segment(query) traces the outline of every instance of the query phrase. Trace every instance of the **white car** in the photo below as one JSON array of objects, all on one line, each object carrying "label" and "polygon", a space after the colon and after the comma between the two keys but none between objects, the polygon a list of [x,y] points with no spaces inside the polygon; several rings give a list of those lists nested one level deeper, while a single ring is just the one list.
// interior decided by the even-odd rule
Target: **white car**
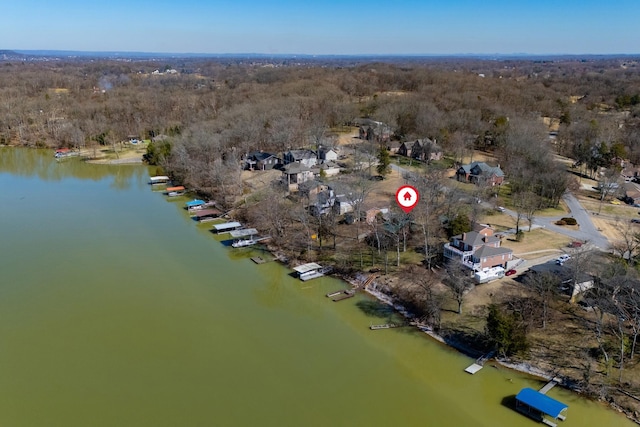
[{"label": "white car", "polygon": [[556,259],[556,264],[561,265],[565,264],[563,263],[565,262],[571,258],[570,255],[566,254],[564,254],[562,255]]},{"label": "white car", "polygon": [[501,206],[500,206],[496,208],[498,209],[497,210],[500,212],[505,212],[505,208]]}]

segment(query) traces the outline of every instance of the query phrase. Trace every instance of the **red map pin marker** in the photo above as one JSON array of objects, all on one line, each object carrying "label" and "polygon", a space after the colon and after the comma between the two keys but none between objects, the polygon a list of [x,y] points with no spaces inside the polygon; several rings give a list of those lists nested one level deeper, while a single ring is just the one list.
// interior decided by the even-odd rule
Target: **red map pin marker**
[{"label": "red map pin marker", "polygon": [[408,185],[404,185],[397,190],[396,195],[396,201],[401,209],[407,214],[413,210],[417,204],[419,200],[419,194],[416,188]]}]

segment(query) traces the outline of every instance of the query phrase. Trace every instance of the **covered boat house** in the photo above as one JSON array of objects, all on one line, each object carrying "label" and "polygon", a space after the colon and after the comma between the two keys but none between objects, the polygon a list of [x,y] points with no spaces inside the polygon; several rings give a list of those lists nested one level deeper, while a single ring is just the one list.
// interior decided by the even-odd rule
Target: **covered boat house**
[{"label": "covered boat house", "polygon": [[556,427],[558,425],[552,421],[548,420],[545,416],[549,416],[554,420],[566,420],[564,413],[569,406],[561,402],[547,396],[541,392],[529,388],[525,388],[520,391],[516,397],[516,410],[534,419],[552,427]]}]

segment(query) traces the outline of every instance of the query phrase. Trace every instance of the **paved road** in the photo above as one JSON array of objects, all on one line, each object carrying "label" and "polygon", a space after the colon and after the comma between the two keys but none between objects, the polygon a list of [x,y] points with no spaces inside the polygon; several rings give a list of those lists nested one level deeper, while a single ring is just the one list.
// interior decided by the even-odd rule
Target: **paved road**
[{"label": "paved road", "polygon": [[538,225],[550,230],[570,237],[576,240],[587,241],[592,245],[602,250],[608,250],[610,244],[607,238],[599,232],[593,223],[589,213],[579,202],[572,193],[565,193],[563,199],[570,210],[571,216],[576,219],[579,226],[579,230],[573,230],[563,227],[555,225],[555,222],[562,217],[535,217],[534,224]]}]

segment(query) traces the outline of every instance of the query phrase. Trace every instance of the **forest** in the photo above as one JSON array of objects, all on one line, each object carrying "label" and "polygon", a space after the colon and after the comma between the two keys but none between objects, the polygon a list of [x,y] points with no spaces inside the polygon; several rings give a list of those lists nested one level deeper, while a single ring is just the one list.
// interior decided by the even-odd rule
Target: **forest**
[{"label": "forest", "polygon": [[[503,355],[526,359],[541,338],[527,340],[527,335],[544,336],[551,328],[552,318],[576,312],[557,297],[557,278],[541,276],[526,283],[531,295],[496,300],[486,310],[486,327],[482,334],[468,335],[443,323],[444,290],[459,314],[472,284],[459,268],[443,263],[442,246],[451,236],[470,230],[471,224],[484,213],[480,205],[469,201],[497,196],[495,188],[480,186],[471,191],[446,191],[446,171],[478,152],[490,154],[503,169],[508,180],[509,199],[519,221],[531,220],[538,211],[559,206],[564,191],[577,189],[577,176],[605,179],[619,173],[623,162],[640,165],[640,57],[578,57],[493,59],[463,58],[320,59],[318,58],[165,58],[158,60],[91,59],[34,61],[0,60],[0,144],[44,148],[93,149],[115,147],[132,138],[151,141],[145,159],[176,180],[270,235],[274,246],[289,259],[330,261],[343,274],[370,269],[401,278],[403,286],[388,290],[442,335],[476,345],[478,349],[498,348]],[[625,249],[616,257],[575,256],[574,273],[596,271],[598,287],[585,298],[594,315],[579,324],[589,338],[582,348],[573,349],[565,367],[574,387],[593,397],[610,400],[630,413],[639,409],[640,381],[635,338],[640,334],[640,278],[635,257],[640,245],[640,233],[629,231]],[[391,131],[389,139],[364,140],[352,149],[339,177],[319,179],[347,197],[354,208],[355,221],[345,221],[344,216],[310,214],[314,188],[304,185],[293,195],[279,180],[255,192],[243,179],[243,158],[254,151],[281,154],[292,149],[337,147],[341,133],[356,127],[362,118],[384,123]],[[419,171],[402,178],[419,189],[423,203],[408,216],[398,213],[369,222],[359,221],[378,189],[374,176],[384,180],[390,171],[388,153],[392,144],[429,138],[442,147],[446,159],[422,165]],[[555,157],[571,158],[573,174]],[[358,169],[355,155],[371,163]],[[417,261],[406,261],[406,252],[418,253]]]}]

